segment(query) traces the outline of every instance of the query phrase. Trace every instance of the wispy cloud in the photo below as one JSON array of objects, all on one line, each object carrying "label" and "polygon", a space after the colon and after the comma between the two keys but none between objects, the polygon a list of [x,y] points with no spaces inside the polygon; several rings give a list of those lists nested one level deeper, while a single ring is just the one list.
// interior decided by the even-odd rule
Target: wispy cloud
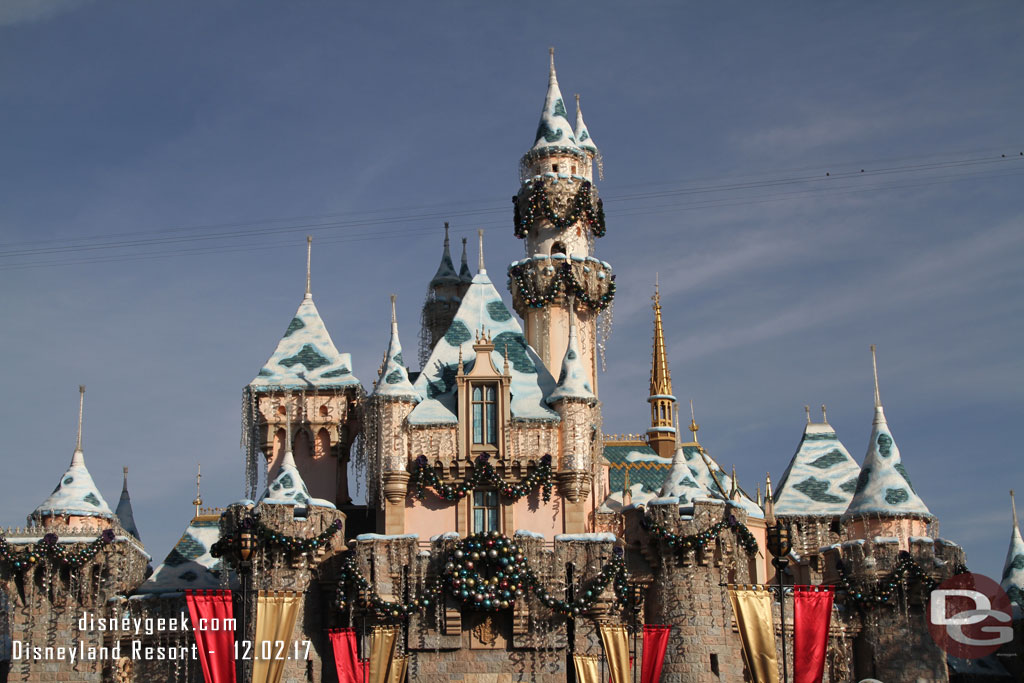
[{"label": "wispy cloud", "polygon": [[0,26],[42,21],[48,20],[60,14],[77,9],[91,2],[93,0],[4,0],[0,5]]}]

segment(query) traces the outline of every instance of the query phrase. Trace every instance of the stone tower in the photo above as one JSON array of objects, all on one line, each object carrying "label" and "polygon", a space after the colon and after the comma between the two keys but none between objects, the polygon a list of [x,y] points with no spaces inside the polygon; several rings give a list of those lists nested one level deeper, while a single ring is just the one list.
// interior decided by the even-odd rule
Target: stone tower
[{"label": "stone tower", "polygon": [[[260,466],[265,467],[267,481],[277,472],[284,457],[286,444],[293,444],[295,461],[299,470],[309,483],[312,496],[340,505],[351,504],[346,476],[351,446],[360,428],[359,416],[363,391],[360,381],[353,375],[351,354],[338,352],[312,298],[310,286],[311,237],[307,241],[306,290],[303,299],[274,352],[243,392],[242,442],[247,456],[247,495],[251,498],[256,496]],[[260,453],[266,459],[259,463]]]},{"label": "stone tower", "polygon": [[473,278],[467,263],[466,250],[466,239],[463,237],[463,250],[460,270],[456,272],[450,250],[449,225],[446,221],[444,227],[445,233],[441,261],[435,274],[429,283],[427,295],[423,305],[421,317],[421,332],[418,365],[423,366],[440,337],[444,335],[458,310],[461,301]]},{"label": "stone tower", "polygon": [[672,392],[671,374],[668,366],[661,312],[660,293],[656,283],[653,305],[655,315],[652,364],[648,402],[651,407],[651,427],[647,430],[649,446],[661,457],[672,457],[675,449],[677,438],[673,419],[676,399]]},{"label": "stone tower", "polygon": [[526,258],[509,266],[509,284],[515,310],[525,321],[525,337],[552,373],[556,373],[568,345],[570,301],[574,301],[581,358],[587,370],[591,387],[597,392],[598,316],[610,306],[614,293],[614,278],[609,264],[594,258],[594,240],[605,233],[603,208],[593,183],[593,167],[598,151],[584,124],[577,100],[577,129],[574,135],[557,81],[552,49],[548,89],[534,143],[520,161],[520,190],[513,198],[515,235],[525,241]]}]

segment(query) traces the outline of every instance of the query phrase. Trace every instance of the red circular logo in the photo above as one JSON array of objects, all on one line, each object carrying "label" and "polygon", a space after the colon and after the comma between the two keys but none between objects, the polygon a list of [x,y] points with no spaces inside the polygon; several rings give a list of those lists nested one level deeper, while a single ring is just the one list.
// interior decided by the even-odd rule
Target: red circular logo
[{"label": "red circular logo", "polygon": [[1013,636],[1011,603],[1005,591],[993,580],[983,575],[972,573],[964,573],[952,577],[941,583],[930,595],[926,615],[930,634],[940,648],[952,656],[967,659],[981,658],[992,654],[1005,644],[1011,641]]}]

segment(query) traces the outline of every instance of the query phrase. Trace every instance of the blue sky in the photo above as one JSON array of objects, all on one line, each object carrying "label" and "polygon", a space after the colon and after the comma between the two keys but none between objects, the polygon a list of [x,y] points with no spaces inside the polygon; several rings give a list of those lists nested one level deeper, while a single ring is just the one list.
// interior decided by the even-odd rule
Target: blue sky
[{"label": "blue sky", "polygon": [[306,233],[314,234],[313,294],[338,347],[354,355],[356,374],[369,386],[388,341],[389,294],[395,292],[404,344],[414,349],[420,305],[439,258],[442,221],[450,220],[456,238],[487,229],[486,259],[493,274],[524,253],[513,233],[510,198],[517,188],[517,161],[532,141],[546,86],[547,47],[554,45],[562,93],[580,93],[588,126],[603,154],[608,232],[596,249],[618,272],[618,294],[601,395],[606,433],[646,428],[653,274],[660,273],[675,393],[695,401],[702,443],[749,488],[782,473],[800,438],[806,405],[828,404],[830,421],[855,459],[863,460],[873,412],[869,344],[877,344],[885,412],[917,490],[942,523],[942,535],[965,545],[972,570],[998,575],[1010,533],[1007,489],[1024,487],[1018,426],[1024,411],[1024,200],[1024,137],[1021,132],[1024,7],[1014,2],[784,3],[390,3],[377,8],[337,2],[91,2],[84,0],[8,0],[0,6],[0,306],[5,367],[0,524],[17,525],[52,489],[73,451],[78,383],[87,384],[85,452],[91,472],[111,505],[117,504],[122,464],[128,464],[137,521],[149,550],[159,562],[187,524],[200,460],[206,504],[224,505],[241,497],[244,469],[238,443],[241,390],[269,356],[303,295]]}]

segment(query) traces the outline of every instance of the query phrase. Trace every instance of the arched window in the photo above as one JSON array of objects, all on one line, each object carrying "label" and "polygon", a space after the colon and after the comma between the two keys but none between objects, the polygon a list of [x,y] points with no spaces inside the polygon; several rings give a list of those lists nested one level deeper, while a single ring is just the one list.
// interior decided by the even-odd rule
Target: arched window
[{"label": "arched window", "polygon": [[566,254],[566,249],[564,244],[559,241],[553,243],[551,250],[551,254]]},{"label": "arched window", "polygon": [[312,452],[309,434],[305,429],[297,431],[293,441],[294,458],[299,462],[312,457]]},{"label": "arched window", "polygon": [[497,445],[497,412],[496,389],[494,385],[478,385],[473,388],[472,399],[473,444]]},{"label": "arched window", "polygon": [[286,438],[285,429],[281,428],[275,431],[273,442],[272,454],[274,458],[276,458],[283,455],[285,448],[285,442]]},{"label": "arched window", "polygon": [[317,433],[315,443],[315,447],[314,458],[321,458],[327,455],[330,449],[330,438],[327,429],[321,428]]}]

